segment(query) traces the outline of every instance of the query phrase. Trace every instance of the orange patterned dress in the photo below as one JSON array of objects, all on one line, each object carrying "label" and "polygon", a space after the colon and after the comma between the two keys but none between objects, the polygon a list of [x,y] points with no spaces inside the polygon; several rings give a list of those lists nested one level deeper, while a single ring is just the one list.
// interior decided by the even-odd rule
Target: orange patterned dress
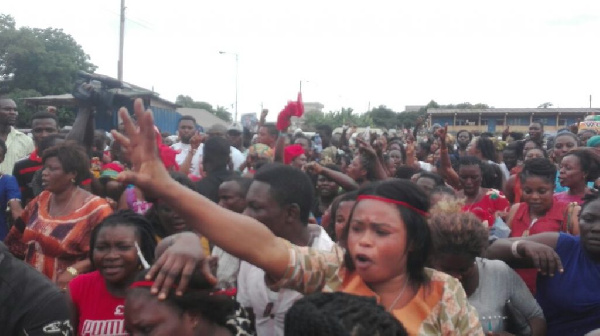
[{"label": "orange patterned dress", "polygon": [[[484,335],[477,313],[469,303],[463,288],[458,280],[450,276],[426,267],[424,271],[427,284],[421,286],[416,295],[405,307],[391,311],[392,315],[402,323],[411,336],[425,336]],[[308,294],[321,291],[326,292],[339,291],[355,295],[375,297],[379,303],[379,297],[364,282],[356,272],[349,272],[344,265],[344,257],[345,251],[337,245],[329,252],[320,251],[307,247],[298,247],[278,237],[288,246],[289,256],[288,266],[284,277],[275,283],[267,282],[268,287],[274,291],[284,288],[292,289],[304,294]]]},{"label": "orange patterned dress", "polygon": [[40,195],[28,203],[21,217],[26,227],[22,233],[13,226],[5,240],[5,243],[16,257],[21,258],[54,281],[69,266],[88,257],[90,237],[92,229],[101,222],[104,218],[112,213],[110,205],[103,199],[94,195],[88,195],[84,202],[84,205],[72,213],[64,216],[54,217],[49,216],[49,204],[52,194],[44,190]]}]

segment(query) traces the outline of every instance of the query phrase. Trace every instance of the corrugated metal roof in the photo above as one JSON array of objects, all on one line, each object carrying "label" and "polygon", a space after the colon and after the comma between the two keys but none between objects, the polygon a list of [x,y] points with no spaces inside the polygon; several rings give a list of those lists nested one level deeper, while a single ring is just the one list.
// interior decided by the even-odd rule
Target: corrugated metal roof
[{"label": "corrugated metal roof", "polygon": [[206,110],[202,109],[192,108],[178,108],[177,112],[181,114],[182,116],[189,115],[195,118],[197,123],[202,126],[205,130],[216,124],[220,124],[227,127],[229,123],[217,117],[211,113]]},{"label": "corrugated metal roof", "polygon": [[475,109],[455,109],[433,108],[429,108],[427,111],[428,114],[455,114],[453,113],[462,114],[505,114],[503,113],[513,114],[517,113],[522,114],[540,113],[547,114],[578,114],[593,113],[600,114],[600,108],[528,108],[497,108]]}]

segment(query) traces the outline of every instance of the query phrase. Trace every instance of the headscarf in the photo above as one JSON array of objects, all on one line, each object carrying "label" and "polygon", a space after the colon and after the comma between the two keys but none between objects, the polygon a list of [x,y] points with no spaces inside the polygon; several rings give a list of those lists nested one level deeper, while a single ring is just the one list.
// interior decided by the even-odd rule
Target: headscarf
[{"label": "headscarf", "polygon": [[600,135],[595,135],[588,139],[587,143],[587,147],[600,147]]},{"label": "headscarf", "polygon": [[288,165],[296,158],[301,155],[304,154],[304,150],[302,146],[298,144],[293,144],[295,145],[289,145],[285,147],[284,152],[284,162],[287,166]]}]

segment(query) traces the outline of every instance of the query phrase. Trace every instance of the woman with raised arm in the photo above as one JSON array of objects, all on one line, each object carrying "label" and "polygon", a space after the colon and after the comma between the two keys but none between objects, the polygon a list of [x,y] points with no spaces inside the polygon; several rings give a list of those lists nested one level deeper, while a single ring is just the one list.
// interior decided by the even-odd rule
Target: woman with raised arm
[{"label": "woman with raised arm", "polygon": [[574,236],[561,232],[547,232],[525,237],[497,240],[488,248],[486,256],[491,259],[500,259],[514,267],[533,268],[537,269],[537,300],[542,308],[547,321],[548,335],[552,336],[577,335],[585,335],[589,332],[600,328],[600,255],[600,198],[596,195],[589,195],[583,205],[579,218],[581,236]]},{"label": "woman with raised arm", "polygon": [[[341,238],[346,241],[347,251],[336,246],[331,252],[316,251],[310,248],[296,246],[276,236],[266,227],[254,219],[221,208],[195,192],[179,185],[171,179],[156,155],[156,146],[152,138],[153,119],[151,111],[145,111],[140,99],[133,104],[140,129],[135,127],[125,109],[120,110],[129,138],[114,131],[115,137],[130,150],[134,170],[120,174],[118,179],[136,184],[149,195],[158,196],[193,225],[195,229],[226,251],[263,269],[266,274],[266,279],[272,289],[291,288],[305,294],[320,291],[341,291],[364,296],[372,296],[406,326],[410,335],[482,335],[483,331],[473,308],[468,304],[464,291],[457,280],[448,275],[423,267],[430,248],[430,236],[426,221],[429,200],[412,182],[397,180],[386,181],[361,190],[348,227]],[[178,292],[183,292],[196,265],[198,256],[185,259],[167,251],[159,259],[149,273],[150,278],[156,276],[152,289],[153,294],[160,291],[159,299],[165,299],[176,278],[181,275]],[[182,249],[185,242],[179,239],[171,248]],[[290,216],[297,212],[296,207],[290,207]]]}]

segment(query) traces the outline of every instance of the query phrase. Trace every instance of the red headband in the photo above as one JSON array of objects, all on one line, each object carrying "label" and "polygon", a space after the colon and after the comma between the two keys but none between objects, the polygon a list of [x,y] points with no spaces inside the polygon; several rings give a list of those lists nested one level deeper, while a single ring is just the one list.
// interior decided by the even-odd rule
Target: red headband
[{"label": "red headband", "polygon": [[418,209],[409,204],[405,202],[382,197],[373,195],[361,195],[357,197],[357,201],[366,200],[375,200],[387,203],[396,204],[411,210],[421,215],[426,217],[429,216],[427,212],[420,209]]},{"label": "red headband", "polygon": [[[209,292],[209,295],[224,295],[232,297],[235,297],[237,294],[237,288],[227,288],[229,289],[224,289],[216,291]],[[154,285],[154,281],[135,281],[130,287],[131,289],[135,288],[144,287],[151,287]],[[172,286],[173,289],[176,289],[176,286]]]}]

